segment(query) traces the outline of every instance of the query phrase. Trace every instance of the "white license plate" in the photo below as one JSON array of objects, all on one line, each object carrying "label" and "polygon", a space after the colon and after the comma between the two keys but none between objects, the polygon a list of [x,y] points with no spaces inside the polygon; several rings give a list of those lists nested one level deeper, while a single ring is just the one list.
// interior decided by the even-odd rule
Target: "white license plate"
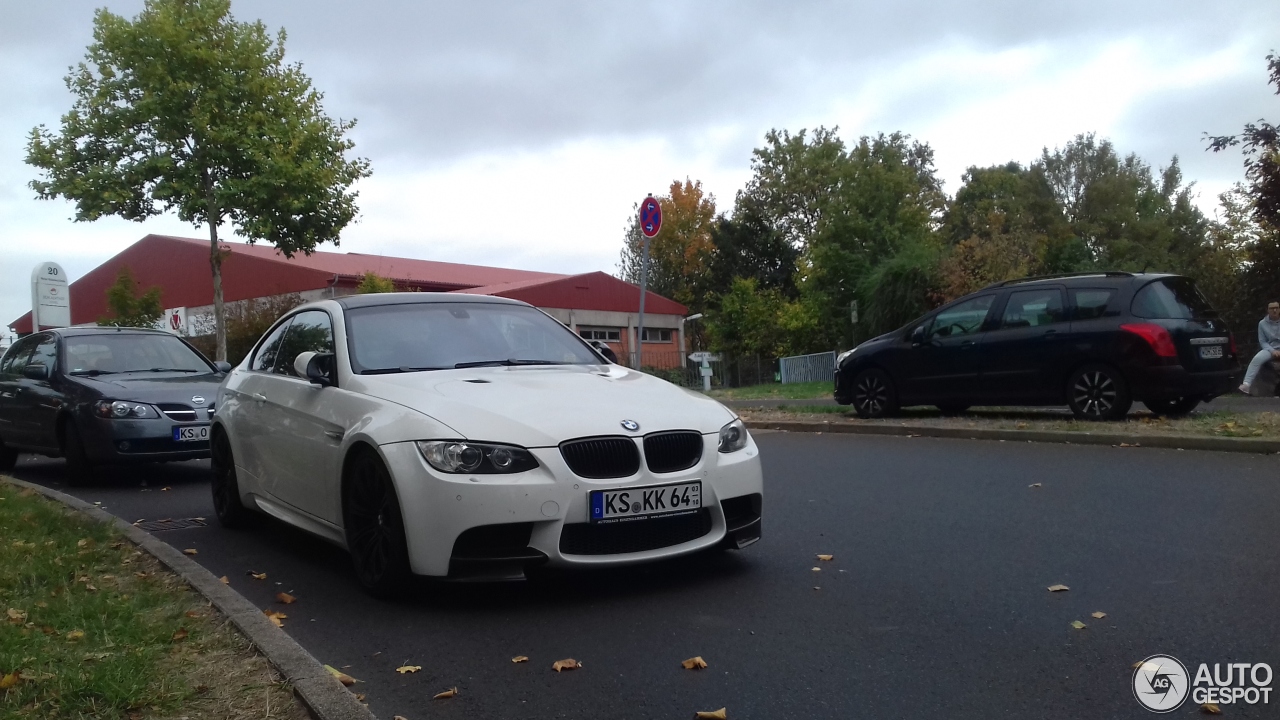
[{"label": "white license plate", "polygon": [[179,442],[184,442],[209,441],[209,425],[201,425],[199,426],[174,426],[172,429],[172,436],[174,441]]},{"label": "white license plate", "polygon": [[701,508],[701,481],[669,485],[646,487],[630,487],[613,490],[597,490],[589,493],[590,523],[614,523],[690,513]]},{"label": "white license plate", "polygon": [[1199,348],[1199,356],[1203,359],[1214,359],[1223,357],[1223,345],[1212,345],[1210,346],[1203,346]]}]

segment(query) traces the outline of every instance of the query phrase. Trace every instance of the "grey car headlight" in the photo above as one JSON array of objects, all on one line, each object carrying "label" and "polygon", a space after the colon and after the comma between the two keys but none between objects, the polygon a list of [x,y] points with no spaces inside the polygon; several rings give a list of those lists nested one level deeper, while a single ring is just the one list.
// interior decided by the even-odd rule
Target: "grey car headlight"
[{"label": "grey car headlight", "polygon": [[146,404],[122,401],[101,400],[94,405],[94,412],[98,417],[114,419],[135,419],[139,418],[148,419],[158,418],[159,416],[155,409]]},{"label": "grey car headlight", "polygon": [[721,428],[719,432],[719,452],[724,453],[734,452],[742,449],[746,446],[748,438],[747,430],[740,419],[735,419]]},{"label": "grey car headlight", "polygon": [[434,468],[445,473],[470,474],[504,474],[524,472],[538,467],[538,463],[531,453],[522,448],[515,446],[455,440],[440,441],[417,441],[416,445],[423,458]]}]

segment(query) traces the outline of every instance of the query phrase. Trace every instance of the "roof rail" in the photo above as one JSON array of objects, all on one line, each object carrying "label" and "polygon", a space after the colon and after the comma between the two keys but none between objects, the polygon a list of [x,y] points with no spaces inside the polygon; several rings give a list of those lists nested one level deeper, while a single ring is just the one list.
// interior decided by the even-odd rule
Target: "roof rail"
[{"label": "roof rail", "polygon": [[982,289],[991,289],[1020,283],[1044,280],[1061,279],[1076,277],[1102,276],[1109,277],[1132,277],[1136,274],[1125,271],[1086,271],[1081,272],[1050,274],[1013,279],[994,283]]}]

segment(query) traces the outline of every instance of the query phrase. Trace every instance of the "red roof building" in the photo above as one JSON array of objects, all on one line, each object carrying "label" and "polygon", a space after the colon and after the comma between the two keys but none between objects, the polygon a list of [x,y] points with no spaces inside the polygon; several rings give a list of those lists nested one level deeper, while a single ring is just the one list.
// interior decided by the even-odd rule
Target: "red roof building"
[{"label": "red roof building", "polygon": [[[226,304],[295,293],[305,301],[352,294],[367,272],[391,279],[401,291],[463,292],[506,297],[526,302],[541,308],[587,338],[606,341],[623,360],[635,346],[640,288],[603,272],[570,275],[354,253],[320,252],[287,258],[271,246],[223,243],[222,285]],[[213,297],[208,240],[149,234],[69,285],[72,325],[91,324],[108,314],[106,292],[127,265],[142,291],[159,286],[164,307],[185,308],[188,317],[211,313]],[[647,291],[643,366],[672,367],[683,365],[683,316],[688,312],[684,305]],[[29,312],[9,324],[19,335],[32,332]]]}]

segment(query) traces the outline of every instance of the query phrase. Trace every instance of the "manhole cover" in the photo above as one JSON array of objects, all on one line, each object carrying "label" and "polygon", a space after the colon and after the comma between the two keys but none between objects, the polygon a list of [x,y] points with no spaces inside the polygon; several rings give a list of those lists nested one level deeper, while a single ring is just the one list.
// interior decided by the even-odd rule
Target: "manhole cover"
[{"label": "manhole cover", "polygon": [[135,526],[152,533],[153,532],[200,527],[205,527],[207,522],[202,518],[188,518],[186,519],[176,519],[146,520],[135,523]]}]

